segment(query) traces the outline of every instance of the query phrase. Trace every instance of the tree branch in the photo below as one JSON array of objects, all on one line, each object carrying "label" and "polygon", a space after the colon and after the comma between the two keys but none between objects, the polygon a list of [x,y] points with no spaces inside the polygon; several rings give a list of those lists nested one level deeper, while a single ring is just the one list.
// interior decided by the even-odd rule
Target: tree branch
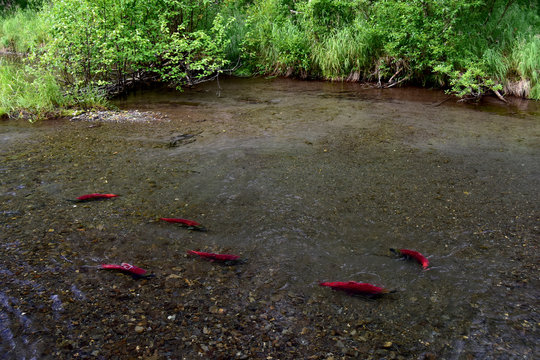
[{"label": "tree branch", "polygon": [[498,98],[502,101],[506,103],[507,103],[509,102],[505,99],[504,98],[497,90],[493,90],[493,91]]},{"label": "tree branch", "polygon": [[497,23],[497,27],[499,25],[506,13],[509,8],[515,1],[516,0],[509,0],[502,14]]}]

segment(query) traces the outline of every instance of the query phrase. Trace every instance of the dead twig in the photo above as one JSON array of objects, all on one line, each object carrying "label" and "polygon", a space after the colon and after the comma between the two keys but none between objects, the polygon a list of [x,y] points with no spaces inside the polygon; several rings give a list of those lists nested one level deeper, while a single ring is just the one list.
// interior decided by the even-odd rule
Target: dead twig
[{"label": "dead twig", "polygon": [[408,79],[409,77],[410,76],[405,76],[405,77],[398,81],[389,85],[385,86],[385,88],[390,88]]},{"label": "dead twig", "polygon": [[437,107],[441,105],[447,101],[452,98],[452,95],[449,95],[448,97],[443,100],[439,102],[434,105],[431,106],[436,107]]},{"label": "dead twig", "polygon": [[507,103],[509,102],[505,99],[504,98],[498,91],[499,90],[493,90],[493,91],[498,98],[505,103]]},{"label": "dead twig", "polygon": [[394,74],[388,81],[389,84],[391,84],[394,78],[401,72],[403,68],[398,68],[398,69]]}]

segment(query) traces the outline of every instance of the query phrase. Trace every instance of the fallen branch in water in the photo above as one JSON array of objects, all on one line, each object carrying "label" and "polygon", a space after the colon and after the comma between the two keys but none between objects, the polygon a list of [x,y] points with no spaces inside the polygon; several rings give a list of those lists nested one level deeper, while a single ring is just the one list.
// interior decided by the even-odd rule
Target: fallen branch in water
[{"label": "fallen branch in water", "polygon": [[408,80],[409,76],[406,76],[400,80],[389,85],[385,86],[385,88],[390,88],[406,80]]},{"label": "fallen branch in water", "polygon": [[398,68],[398,69],[394,74],[388,81],[389,84],[391,84],[393,80],[402,70],[402,68]]},{"label": "fallen branch in water", "polygon": [[504,98],[498,91],[499,90],[493,90],[495,94],[499,99],[505,103],[507,103],[509,102],[505,99]]},{"label": "fallen branch in water", "polygon": [[450,95],[448,97],[443,100],[439,102],[434,105],[433,106],[433,107],[437,107],[441,105],[453,97],[454,96]]}]

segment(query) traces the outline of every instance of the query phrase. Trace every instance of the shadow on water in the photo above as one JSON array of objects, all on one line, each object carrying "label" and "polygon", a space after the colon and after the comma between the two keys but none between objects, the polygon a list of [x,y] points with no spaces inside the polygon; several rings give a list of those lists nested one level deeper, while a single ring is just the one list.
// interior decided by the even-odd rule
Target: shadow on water
[{"label": "shadow on water", "polygon": [[[102,124],[99,128],[84,122],[60,122],[31,125],[9,122],[0,123],[0,225],[2,290],[0,294],[0,350],[8,358],[112,358],[130,355],[151,358],[332,358],[415,358],[470,359],[535,358],[537,349],[538,247],[539,112],[537,103],[463,105],[447,101],[441,92],[417,89],[375,90],[351,84],[252,79],[229,79],[183,91],[141,91],[117,103],[120,108],[162,112],[169,120],[150,123]],[[358,298],[317,286],[319,281],[348,281],[370,282],[397,291],[379,299]],[[188,249],[239,254],[249,262],[228,268],[184,255]],[[147,269],[157,277],[141,280],[97,269],[99,264],[128,262]],[[390,256],[389,247],[416,249],[427,255],[432,266],[423,271],[418,264]],[[156,220],[160,217],[181,217],[199,221],[210,230],[202,234]],[[119,199],[77,205],[65,200],[93,192],[118,193]],[[190,141],[171,144],[171,139],[185,138],[191,133]]]}]

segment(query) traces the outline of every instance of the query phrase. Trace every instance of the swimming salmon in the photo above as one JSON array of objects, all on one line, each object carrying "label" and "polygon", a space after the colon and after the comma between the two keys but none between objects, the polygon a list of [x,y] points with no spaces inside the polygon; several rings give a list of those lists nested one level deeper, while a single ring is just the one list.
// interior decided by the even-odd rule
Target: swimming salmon
[{"label": "swimming salmon", "polygon": [[76,198],[75,202],[82,202],[96,200],[102,200],[117,197],[120,195],[112,194],[111,194],[91,193],[93,194],[87,194]]},{"label": "swimming salmon", "polygon": [[202,252],[192,250],[188,250],[187,253],[191,255],[196,255],[210,260],[211,261],[221,262],[231,264],[235,263],[242,262],[242,261],[239,256],[231,254],[218,254],[214,253]]},{"label": "swimming salmon", "polygon": [[376,286],[368,283],[361,283],[353,281],[349,281],[347,282],[320,282],[319,285],[329,287],[335,290],[339,290],[354,294],[373,295],[379,295],[391,292],[383,287]]},{"label": "swimming salmon", "polygon": [[426,269],[429,265],[429,261],[425,256],[418,252],[413,250],[405,249],[392,249],[391,247],[390,251],[391,251],[398,255],[402,256],[406,258],[410,258],[415,260],[422,265],[423,269]]},{"label": "swimming salmon", "polygon": [[132,274],[133,275],[140,276],[144,276],[147,272],[148,271],[143,269],[127,263],[122,263],[121,265],[113,264],[102,264],[101,267],[102,269],[111,270],[116,270]]},{"label": "swimming salmon", "polygon": [[160,220],[172,223],[177,223],[187,227],[188,228],[194,230],[202,231],[206,231],[206,228],[199,223],[195,221],[179,218],[159,218]]}]

